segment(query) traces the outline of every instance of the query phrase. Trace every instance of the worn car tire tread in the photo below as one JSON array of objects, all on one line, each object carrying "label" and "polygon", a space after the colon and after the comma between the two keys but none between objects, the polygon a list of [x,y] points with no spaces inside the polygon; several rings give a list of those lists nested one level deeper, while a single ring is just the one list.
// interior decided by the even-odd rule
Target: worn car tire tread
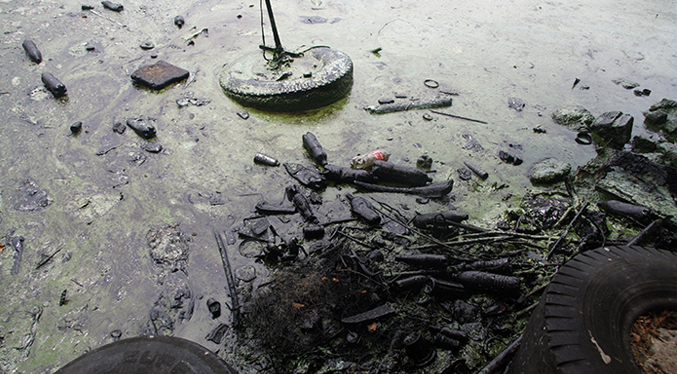
[{"label": "worn car tire tread", "polygon": [[349,56],[342,52],[328,48],[324,47],[313,49],[305,53],[311,54],[326,64],[320,73],[307,80],[296,78],[275,82],[252,79],[240,79],[235,72],[224,72],[219,79],[221,87],[225,94],[242,105],[268,111],[279,112],[297,112],[315,109],[331,104],[346,97],[352,88],[353,82],[353,63]]},{"label": "worn car tire tread", "polygon": [[677,309],[677,253],[645,247],[611,246],[586,252],[577,256],[562,267],[554,277],[533,313],[525,332],[521,347],[512,363],[512,373],[561,373],[565,374],[592,373],[640,373],[631,351],[630,330],[636,318],[650,310]]}]

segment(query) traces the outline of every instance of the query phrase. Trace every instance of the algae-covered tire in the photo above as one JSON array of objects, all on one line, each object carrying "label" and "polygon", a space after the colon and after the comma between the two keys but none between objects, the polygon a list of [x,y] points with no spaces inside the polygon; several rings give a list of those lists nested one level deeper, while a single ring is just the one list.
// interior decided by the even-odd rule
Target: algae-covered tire
[{"label": "algae-covered tire", "polygon": [[567,374],[640,373],[631,349],[630,334],[632,326],[638,317],[652,310],[677,310],[677,253],[645,247],[610,246],[593,250],[579,255],[564,265],[555,276],[532,315],[523,336],[522,344],[512,363],[512,373],[563,373]]},{"label": "algae-covered tire", "polygon": [[317,47],[305,52],[302,57],[296,58],[286,67],[274,72],[267,71],[261,53],[256,53],[242,58],[229,65],[219,78],[219,82],[225,94],[242,105],[267,111],[282,112],[297,112],[320,108],[345,98],[351,90],[353,82],[353,64],[349,56],[342,52],[326,47]]},{"label": "algae-covered tire", "polygon": [[58,370],[55,374],[158,374],[181,373],[220,374],[237,374],[237,371],[213,353],[198,344],[185,339],[174,337],[158,336],[156,337],[138,337],[121,340],[101,347],[91,351],[76,359]]}]

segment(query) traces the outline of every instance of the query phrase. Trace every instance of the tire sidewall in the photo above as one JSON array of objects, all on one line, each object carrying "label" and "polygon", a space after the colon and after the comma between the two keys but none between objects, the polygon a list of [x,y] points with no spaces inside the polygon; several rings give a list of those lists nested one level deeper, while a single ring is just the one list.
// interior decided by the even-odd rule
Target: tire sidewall
[{"label": "tire sidewall", "polygon": [[525,331],[522,346],[513,361],[513,373],[640,373],[631,351],[630,332],[636,318],[652,310],[677,309],[677,254],[667,251],[641,247],[603,247],[577,256],[562,267],[551,282],[534,312]]}]

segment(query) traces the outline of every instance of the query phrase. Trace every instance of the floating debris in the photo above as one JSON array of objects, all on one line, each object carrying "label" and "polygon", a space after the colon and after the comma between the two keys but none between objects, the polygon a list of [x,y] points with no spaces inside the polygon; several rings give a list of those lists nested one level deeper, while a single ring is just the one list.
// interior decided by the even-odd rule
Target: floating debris
[{"label": "floating debris", "polygon": [[464,162],[465,166],[481,179],[484,180],[488,178],[489,174],[485,171],[479,167],[469,162],[465,161]]},{"label": "floating debris", "polygon": [[65,85],[53,75],[48,72],[42,73],[42,81],[47,89],[53,94],[55,98],[58,98],[67,95],[67,89]]},{"label": "floating debris", "polygon": [[185,20],[183,16],[179,15],[177,15],[174,19],[174,24],[180,29],[182,28],[185,23]]},{"label": "floating debris", "polygon": [[303,146],[311,157],[315,160],[316,163],[322,166],[327,165],[327,155],[326,153],[317,139],[314,134],[308,132],[302,136]]},{"label": "floating debris", "polygon": [[257,152],[254,157],[253,161],[257,164],[262,165],[271,166],[275,167],[280,165],[280,162],[276,159],[270,156]]},{"label": "floating debris", "polygon": [[25,39],[23,43],[22,42],[22,47],[23,47],[30,60],[38,64],[42,63],[42,57],[41,53],[32,39]]},{"label": "floating debris", "polygon": [[395,310],[391,307],[389,303],[385,304],[365,312],[361,313],[341,319],[341,322],[347,324],[355,324],[362,323],[370,321],[387,316],[395,312]]},{"label": "floating debris", "polygon": [[452,98],[448,97],[436,97],[438,98],[403,101],[400,101],[389,104],[374,106],[368,106],[363,108],[372,114],[384,114],[403,111],[423,109],[447,107],[452,106]]},{"label": "floating debris", "polygon": [[154,90],[160,90],[173,83],[179,82],[189,77],[190,73],[186,70],[170,64],[161,60],[154,64],[142,66],[131,74],[131,79],[136,83]]},{"label": "floating debris", "polygon": [[453,188],[453,179],[447,180],[449,181],[432,183],[426,186],[414,187],[400,187],[379,185],[356,180],[354,183],[359,187],[366,190],[377,192],[387,192],[411,194],[431,198],[440,198],[446,196]]}]

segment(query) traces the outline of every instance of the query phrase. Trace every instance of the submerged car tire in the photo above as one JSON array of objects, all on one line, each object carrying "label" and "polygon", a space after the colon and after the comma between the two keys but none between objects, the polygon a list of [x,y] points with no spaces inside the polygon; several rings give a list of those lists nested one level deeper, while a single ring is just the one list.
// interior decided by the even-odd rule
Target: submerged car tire
[{"label": "submerged car tire", "polygon": [[308,76],[303,75],[306,71],[292,75],[286,79],[276,80],[261,78],[262,74],[257,74],[252,68],[256,69],[261,63],[261,54],[248,55],[236,62],[220,75],[219,82],[225,94],[242,105],[267,111],[280,112],[297,112],[315,109],[331,104],[346,97],[352,88],[353,80],[353,63],[349,56],[342,52],[326,47],[318,47],[305,52],[304,56],[294,61],[292,65],[306,63]]},{"label": "submerged car tire", "polygon": [[155,337],[136,337],[117,341],[90,351],[62,367],[55,374],[160,374],[183,373],[218,374],[237,374],[237,371],[220,358],[210,351],[196,343],[185,339],[174,337],[159,336]]},{"label": "submerged car tire", "polygon": [[565,264],[554,277],[533,313],[525,330],[521,347],[512,362],[511,373],[564,373],[568,374],[599,373],[640,373],[631,349],[630,334],[632,326],[638,317],[651,310],[677,310],[677,253],[645,247],[610,246],[589,251],[577,256]]}]

